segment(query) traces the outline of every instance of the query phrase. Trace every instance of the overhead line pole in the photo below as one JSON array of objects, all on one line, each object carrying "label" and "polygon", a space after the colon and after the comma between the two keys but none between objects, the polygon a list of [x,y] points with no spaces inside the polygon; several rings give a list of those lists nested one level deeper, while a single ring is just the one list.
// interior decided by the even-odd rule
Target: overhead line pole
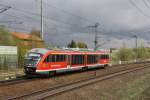
[{"label": "overhead line pole", "polygon": [[41,0],[41,39],[44,40],[44,39],[43,26],[43,1]]},{"label": "overhead line pole", "polygon": [[94,45],[95,46],[94,49],[95,51],[97,49],[98,43],[98,33],[97,29],[99,25],[99,23],[96,23],[96,24],[92,26],[87,26],[93,28],[94,28],[95,32],[95,36]]}]

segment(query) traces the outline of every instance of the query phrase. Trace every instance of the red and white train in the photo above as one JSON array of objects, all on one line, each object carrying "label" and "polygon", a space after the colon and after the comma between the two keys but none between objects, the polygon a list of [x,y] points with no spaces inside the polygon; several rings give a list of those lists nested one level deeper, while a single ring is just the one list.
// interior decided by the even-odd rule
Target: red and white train
[{"label": "red and white train", "polygon": [[84,50],[84,51],[68,49],[62,50],[52,50],[41,48],[36,48],[31,50],[26,54],[25,63],[24,69],[26,74],[28,75],[37,74],[44,74],[51,75],[57,72],[62,71],[66,71],[82,69],[84,70],[89,68],[98,67],[104,67],[109,65],[109,56],[110,52],[105,50],[96,51]]}]

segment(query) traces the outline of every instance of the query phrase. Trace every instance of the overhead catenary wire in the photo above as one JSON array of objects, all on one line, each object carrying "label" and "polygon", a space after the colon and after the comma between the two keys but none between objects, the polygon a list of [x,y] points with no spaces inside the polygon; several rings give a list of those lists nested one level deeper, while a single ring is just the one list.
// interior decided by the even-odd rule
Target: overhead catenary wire
[{"label": "overhead catenary wire", "polygon": [[[58,27],[57,28],[59,28],[59,29],[66,29],[69,30],[69,28],[67,28],[59,24],[60,25],[56,24],[52,26]],[[21,16],[14,16],[15,15],[7,14],[5,13],[5,15],[10,16],[18,19],[19,18],[20,20],[22,17]],[[47,25],[48,21],[46,19],[44,20],[44,24],[50,30],[50,29],[55,29],[49,26],[49,25]],[[25,20],[26,18],[24,18],[25,21],[24,21],[25,23],[30,23],[31,21],[28,20]],[[36,19],[34,19],[35,21]],[[23,16],[26,17],[26,16]],[[28,17],[27,17],[28,18]],[[52,23],[51,24],[52,24]]]},{"label": "overhead catenary wire", "polygon": [[[69,24],[63,21],[56,20],[55,18],[50,18],[45,16],[43,17],[45,18],[44,20],[45,20],[45,22],[47,22],[50,21],[53,22],[53,24],[55,24],[55,25],[57,28],[66,29],[69,30],[72,25],[74,26],[75,24]],[[24,16],[27,17],[28,19],[31,19],[31,18],[35,20],[39,20],[32,17],[31,16],[36,16],[37,18],[40,18],[40,14],[37,13],[31,12],[30,11],[22,10],[22,9],[18,9],[18,8],[12,7],[12,10],[18,11],[17,12],[23,13]],[[64,25],[60,25],[60,24],[59,25],[55,23],[54,22],[61,23],[61,24],[65,24],[65,26]],[[71,14],[65,11],[62,11],[67,13],[71,15]],[[2,6],[3,5],[3,6],[7,6],[2,4],[0,4]],[[82,18],[81,18],[82,20],[87,20]],[[72,16],[76,16],[77,17],[77,16],[72,14]],[[76,25],[78,27],[79,25]],[[81,28],[80,26],[79,28]],[[53,21],[55,21],[53,22]],[[79,17],[79,16],[78,16]],[[46,17],[46,18],[45,17]],[[67,28],[66,28],[67,27]]]},{"label": "overhead catenary wire", "polygon": [[150,7],[146,0],[143,0],[143,2],[148,9],[150,10]]},{"label": "overhead catenary wire", "polygon": [[[76,24],[72,24],[67,22],[61,21],[51,17],[44,16],[44,20],[54,22],[52,23],[56,25],[55,26],[63,28],[62,27],[65,29],[69,28],[67,29],[69,29],[73,26],[75,26],[81,29],[84,27],[78,27],[80,26]],[[23,13],[24,16],[30,19],[31,19],[31,18],[35,20],[36,19],[30,16],[38,16],[39,19],[40,15],[41,14],[31,12],[24,10],[19,9],[14,7],[12,7],[12,10],[19,11],[17,12]],[[59,25],[56,23],[66,24],[64,25],[63,26],[59,24]],[[0,6],[8,6],[6,5],[0,4]],[[30,15],[29,16],[29,14],[30,14]],[[68,28],[65,28],[66,27]]]},{"label": "overhead catenary wire", "polygon": [[145,14],[145,12],[143,12],[143,10],[137,6],[133,0],[127,0],[131,3],[129,4],[133,4],[131,5],[133,6],[144,16],[148,18],[150,18],[150,15]]},{"label": "overhead catenary wire", "polygon": [[[47,19],[44,19],[46,23],[47,21],[50,21],[53,22],[53,24],[55,24],[55,26],[57,26],[58,28],[63,28],[64,29],[70,28],[70,26],[68,26],[68,27],[67,26],[63,26],[59,24],[59,25],[53,22],[53,20],[47,20]],[[38,20],[32,17],[31,17],[31,15],[27,15],[27,12],[22,12],[21,10],[15,10],[22,13],[26,13],[26,14],[23,14],[25,18],[26,17],[27,19],[31,19],[31,18],[35,20]],[[9,14],[5,14],[5,15],[11,16],[16,18],[21,18],[22,17],[14,16]],[[32,21],[26,20],[26,23],[28,21],[28,22],[31,22]],[[33,14],[32,14],[33,15]],[[36,16],[36,15],[35,15]],[[58,22],[58,21],[57,22]],[[52,23],[51,24],[52,24]],[[67,27],[67,28],[66,28]]]},{"label": "overhead catenary wire", "polygon": [[51,8],[57,9],[58,10],[63,13],[76,17],[80,19],[81,20],[92,23],[96,23],[95,22],[91,20],[80,16],[72,13],[63,9],[62,9],[50,4],[43,1],[44,4]]},{"label": "overhead catenary wire", "polygon": [[[18,8],[13,7],[10,9],[23,13],[29,14],[31,15],[26,17],[33,18],[29,16],[33,15],[37,17],[40,18],[42,16],[40,14],[28,11],[22,9],[18,9]],[[53,18],[49,16],[50,17],[44,16],[43,15],[44,19],[45,19],[54,21],[62,24],[69,25],[75,25],[79,26],[77,24],[73,24],[63,21],[61,21],[57,19]],[[0,4],[0,5],[7,6],[7,5]]]}]

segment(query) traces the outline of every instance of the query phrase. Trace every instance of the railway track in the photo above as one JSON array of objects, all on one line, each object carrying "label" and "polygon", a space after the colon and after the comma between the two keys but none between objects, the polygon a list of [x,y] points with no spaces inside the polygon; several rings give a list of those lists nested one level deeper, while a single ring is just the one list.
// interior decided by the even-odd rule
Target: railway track
[{"label": "railway track", "polygon": [[39,80],[37,78],[35,79],[27,79],[26,76],[22,75],[24,76],[21,76],[18,78],[10,80],[4,81],[0,81],[0,86],[5,86],[17,84],[21,83],[30,82],[35,80]]},{"label": "railway track", "polygon": [[47,98],[51,96],[52,96],[65,92],[78,88],[89,85],[90,84],[91,84],[105,80],[110,79],[114,77],[115,77],[125,74],[133,72],[147,68],[149,68],[150,66],[149,64],[145,64],[142,66],[138,66],[134,68],[128,69],[124,69],[120,71],[109,74],[102,76],[98,76],[82,80],[78,81],[65,84],[61,85],[59,85],[45,89],[36,91],[31,93],[25,94],[23,95],[10,98],[7,99],[10,100],[19,100],[17,99],[21,100],[19,99],[23,100],[21,99],[26,100],[39,100]]},{"label": "railway track", "polygon": [[[0,81],[0,86],[5,86],[17,84],[21,83],[30,82],[40,79],[36,77],[36,78],[27,79],[25,75],[24,75],[22,76],[21,76],[18,78],[11,80],[4,81]],[[140,62],[136,63],[123,64],[119,65],[121,64],[110,66],[110,68],[113,67],[118,67],[125,66],[129,66],[135,64],[142,64],[143,62]],[[65,74],[67,75],[69,75],[69,73]],[[144,62],[145,63],[150,63],[148,62]],[[89,70],[87,71],[91,71],[93,70]],[[77,73],[79,72],[75,72],[73,73]],[[59,74],[57,75],[55,76],[59,76]],[[60,74],[62,75],[64,75],[64,74]],[[94,70],[96,70],[95,68]],[[71,74],[72,74],[72,73],[71,72]]]}]

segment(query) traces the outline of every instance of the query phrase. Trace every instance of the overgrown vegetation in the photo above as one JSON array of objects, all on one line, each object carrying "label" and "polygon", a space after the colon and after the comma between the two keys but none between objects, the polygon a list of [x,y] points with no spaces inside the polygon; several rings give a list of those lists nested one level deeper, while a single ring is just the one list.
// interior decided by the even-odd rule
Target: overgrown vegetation
[{"label": "overgrown vegetation", "polygon": [[4,45],[10,46],[11,44],[11,46],[16,44],[15,41],[15,39],[11,36],[9,32],[5,27],[1,26],[0,27],[0,45],[2,46],[6,46]]},{"label": "overgrown vegetation", "polygon": [[112,61],[127,61],[136,60],[134,59],[139,60],[146,60],[150,58],[150,48],[145,48],[145,47],[141,45],[141,46],[136,49],[134,48],[129,48],[125,46],[124,46],[117,51],[112,53]]}]

